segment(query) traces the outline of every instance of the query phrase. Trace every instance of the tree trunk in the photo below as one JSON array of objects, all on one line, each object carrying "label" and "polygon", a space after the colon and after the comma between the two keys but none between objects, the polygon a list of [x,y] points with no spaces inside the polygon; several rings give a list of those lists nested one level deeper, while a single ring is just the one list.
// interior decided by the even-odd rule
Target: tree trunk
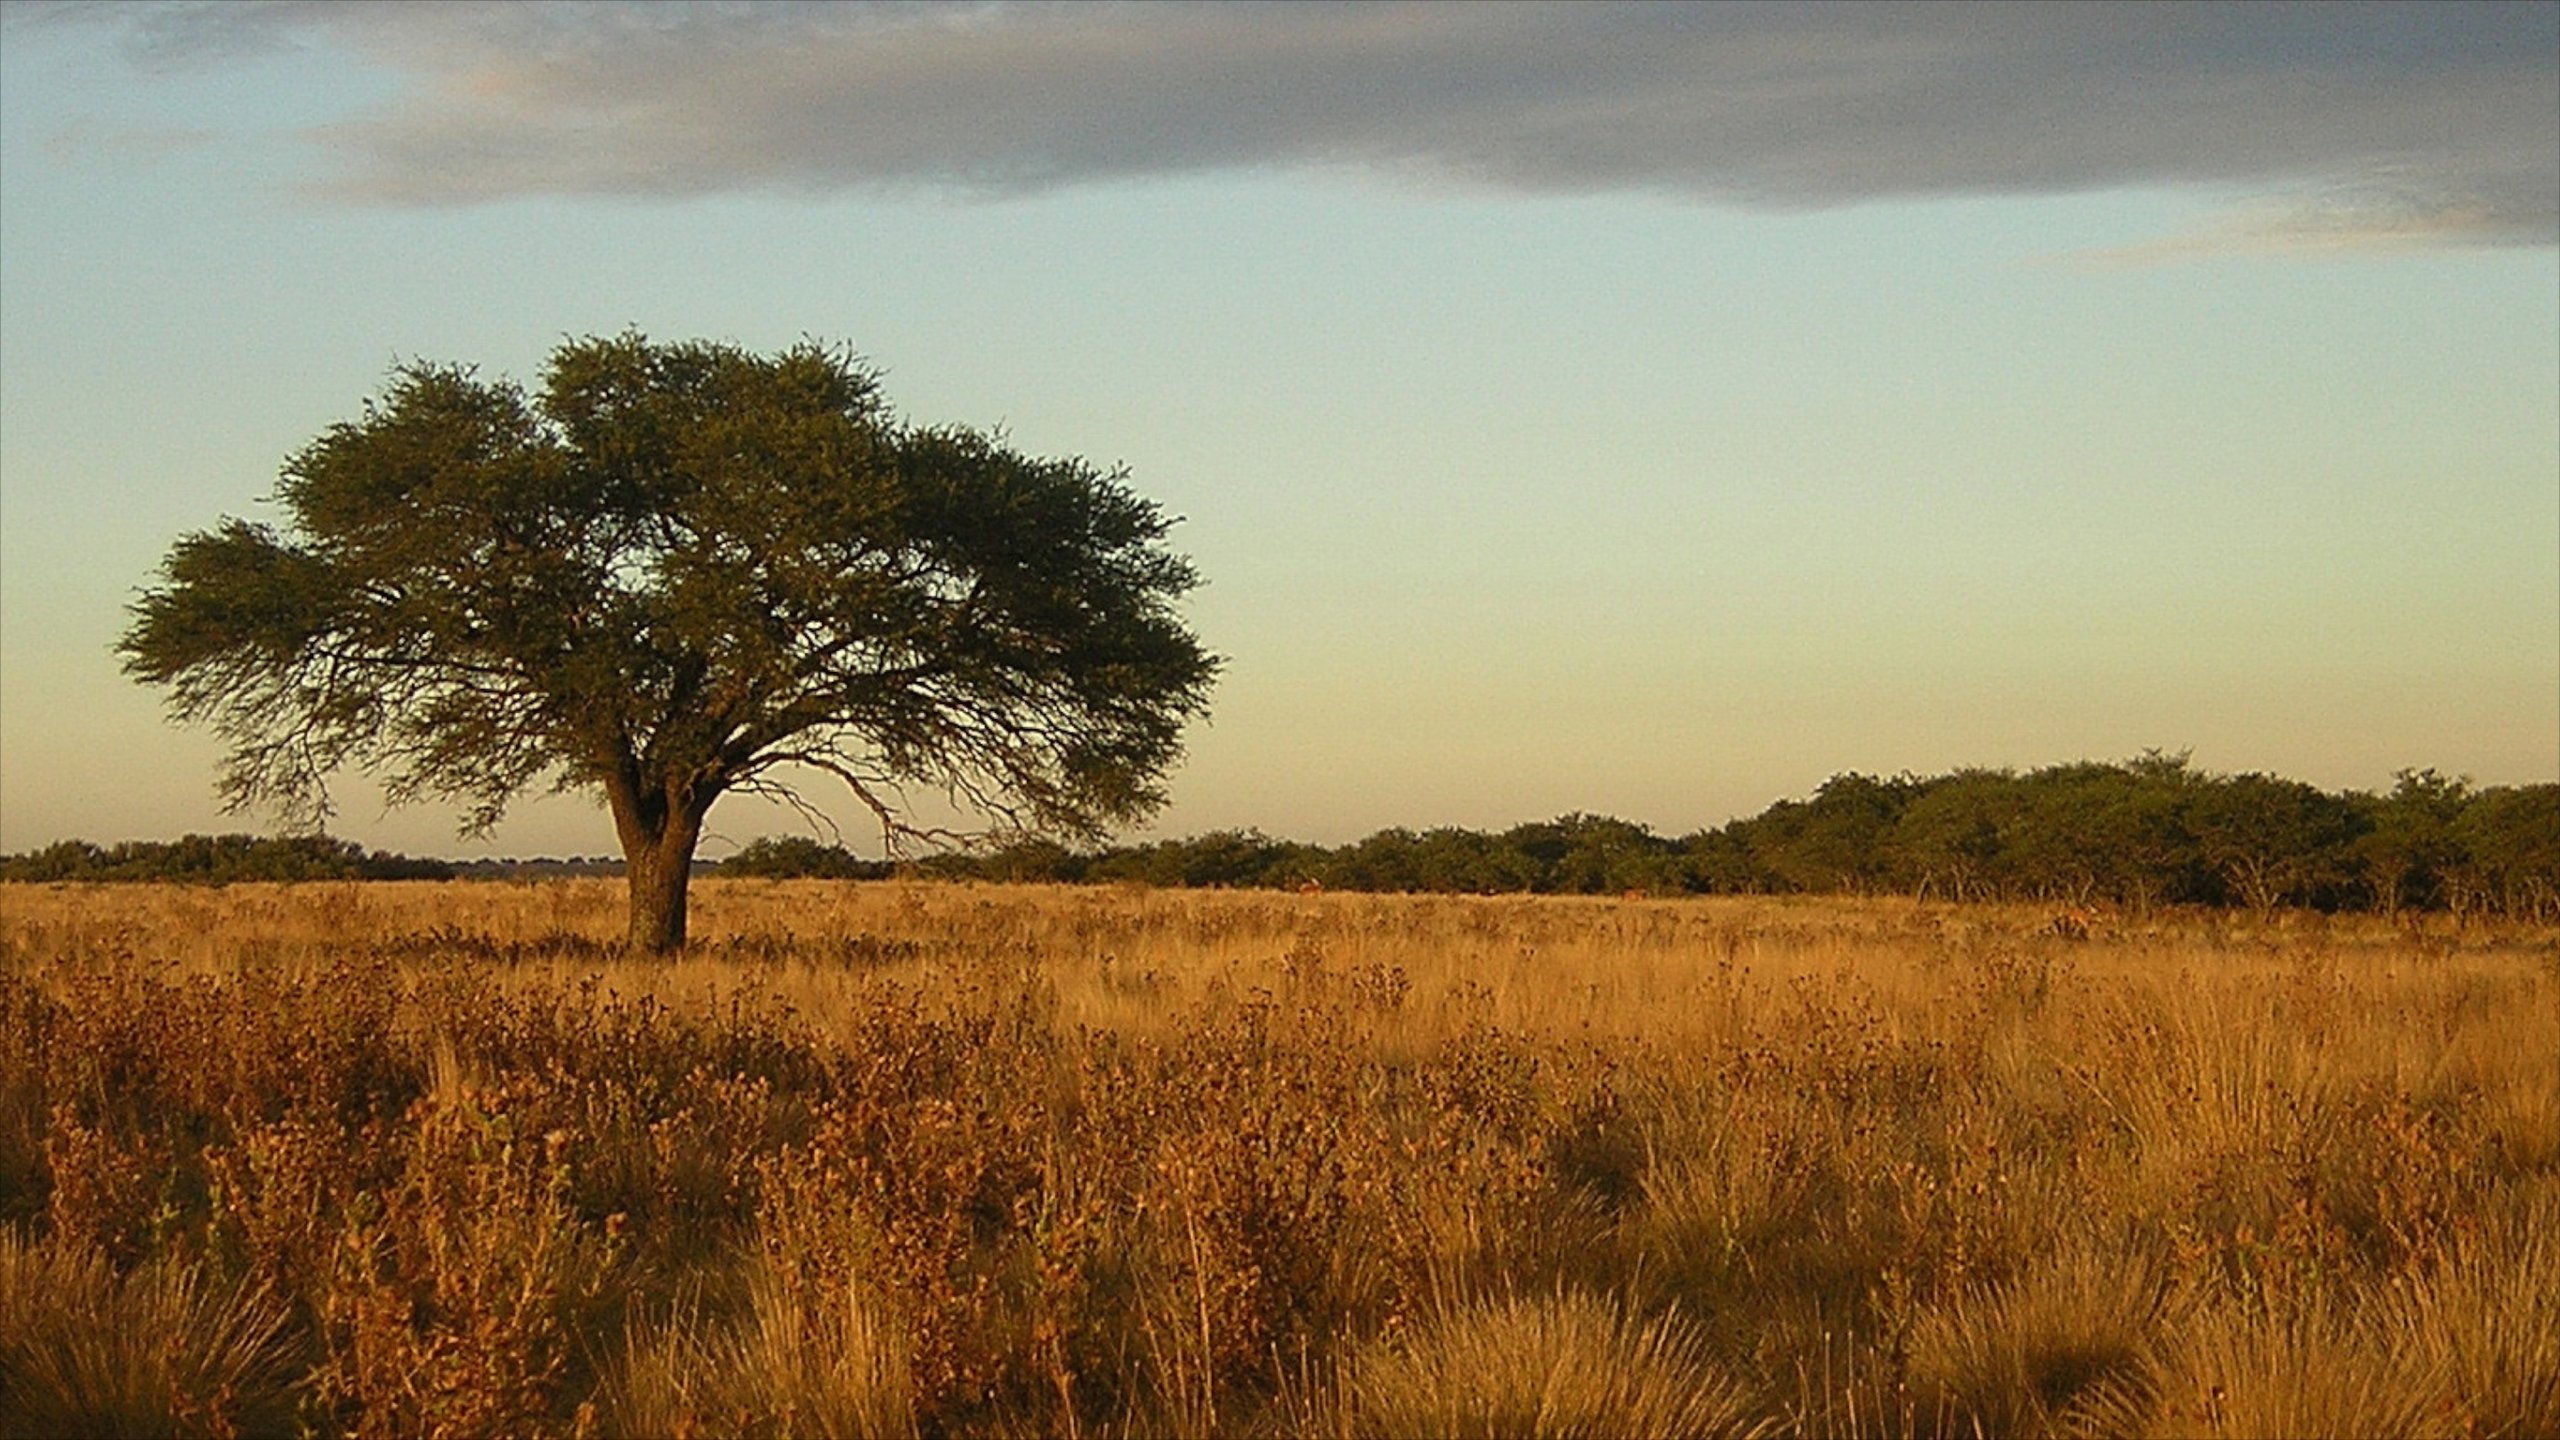
[{"label": "tree trunk", "polygon": [[692,849],[689,836],[681,847],[665,841],[626,857],[629,912],[628,944],[636,951],[663,955],[683,948],[687,937],[687,905]]},{"label": "tree trunk", "polygon": [[625,857],[628,898],[628,945],[636,952],[664,955],[683,948],[687,937],[687,902],[691,863],[710,798],[683,792],[652,791],[621,776],[606,786]]}]

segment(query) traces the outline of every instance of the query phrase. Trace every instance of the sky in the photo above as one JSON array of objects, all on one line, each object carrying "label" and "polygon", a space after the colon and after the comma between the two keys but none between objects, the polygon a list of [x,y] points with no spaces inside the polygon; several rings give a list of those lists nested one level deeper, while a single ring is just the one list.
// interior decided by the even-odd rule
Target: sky
[{"label": "sky", "polygon": [[[1811,791],[1827,777],[2191,752],[2197,765],[2369,790],[2418,765],[2496,785],[2560,780],[2560,5],[796,5],[251,3],[0,7],[0,850],[273,826],[217,807],[218,746],[121,674],[110,649],[173,540],[233,515],[265,519],[279,463],[417,359],[531,380],[562,338],[624,330],[777,349],[808,336],[855,346],[909,419],[1003,428],[1021,450],[1124,466],[1208,579],[1185,613],[1227,668],[1149,836],[1239,828],[1334,844],[1390,825],[1495,827],[1584,810],[1683,834]],[[613,847],[597,800],[538,797],[476,840],[433,804],[388,811],[360,773],[339,784],[335,834],[416,854],[595,854]],[[712,812],[705,854],[807,827],[790,812],[732,796]],[[855,805],[809,787],[865,849]]]}]

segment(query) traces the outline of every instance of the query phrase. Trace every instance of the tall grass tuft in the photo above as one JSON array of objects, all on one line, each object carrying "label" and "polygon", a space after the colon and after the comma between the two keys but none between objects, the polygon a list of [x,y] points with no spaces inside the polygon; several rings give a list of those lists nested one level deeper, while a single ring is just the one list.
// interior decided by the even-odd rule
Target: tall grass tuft
[{"label": "tall grass tuft", "polygon": [[2446,1408],[2460,1421],[2461,1432],[2494,1440],[2560,1435],[2560,1185],[2545,1183],[2539,1194],[2452,1248],[2442,1265],[2391,1289],[2375,1309],[2373,1327],[2378,1347],[2394,1355],[2408,1355],[2442,1378],[2450,1393]]},{"label": "tall grass tuft", "polygon": [[1605,1299],[1570,1292],[1470,1303],[1442,1311],[1420,1324],[1413,1334],[1375,1340],[1352,1355],[1335,1428],[1346,1437],[1436,1436],[1462,1440],[1574,1440],[1580,1437],[1752,1437],[1766,1432],[1743,1387],[1710,1362],[1694,1332],[1673,1316],[1641,1321]]},{"label": "tall grass tuft", "polygon": [[296,1433],[296,1360],[283,1307],[257,1289],[211,1283],[195,1264],[157,1259],[121,1276],[95,1248],[45,1240],[29,1242],[12,1229],[0,1228],[0,1436],[69,1440],[74,1437],[207,1435],[280,1436]]},{"label": "tall grass tuft", "polygon": [[2035,1259],[2008,1282],[1978,1290],[1919,1315],[1907,1338],[1907,1378],[1912,1413],[1956,1434],[2025,1435],[2058,1433],[2075,1404],[2109,1382],[2136,1375],[2163,1311],[2163,1293],[2154,1262],[2137,1250],[2078,1244],[2062,1253]]},{"label": "tall grass tuft", "polygon": [[605,1387],[604,1432],[637,1440],[699,1436],[810,1436],[833,1440],[878,1440],[914,1436],[918,1430],[905,1336],[886,1305],[853,1282],[814,1288],[769,1265],[756,1267],[743,1312],[723,1322],[696,1306],[683,1306],[662,1323],[632,1328],[626,1356]]},{"label": "tall grass tuft", "polygon": [[2436,1356],[2391,1352],[2337,1304],[2316,1298],[2265,1304],[2237,1300],[2198,1306],[2167,1332],[2139,1377],[2098,1387],[2078,1419],[2089,1433],[2175,1440],[2245,1440],[2249,1437],[2457,1435],[2464,1432],[2452,1408],[2450,1378]]}]

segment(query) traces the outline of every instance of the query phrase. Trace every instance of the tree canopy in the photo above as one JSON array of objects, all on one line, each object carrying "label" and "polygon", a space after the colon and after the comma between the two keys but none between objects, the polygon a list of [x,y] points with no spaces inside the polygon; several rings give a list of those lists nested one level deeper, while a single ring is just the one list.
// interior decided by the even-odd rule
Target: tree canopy
[{"label": "tree canopy", "polygon": [[806,342],[770,357],[707,341],[662,345],[631,333],[563,342],[535,392],[455,364],[405,364],[382,395],[287,459],[275,495],[281,526],[234,520],[178,540],[118,646],[129,674],[168,689],[175,714],[212,727],[229,745],[221,789],[233,806],[270,805],[303,822],[328,813],[328,777],[359,763],[380,773],[394,802],[430,796],[461,801],[470,828],[485,829],[534,785],[601,793],[611,808],[631,875],[633,943],[658,950],[683,942],[685,878],[706,811],[723,793],[755,792],[796,801],[814,771],[841,780],[893,836],[915,832],[904,786],[930,786],[997,828],[1092,839],[1156,810],[1186,722],[1203,713],[1218,666],[1176,613],[1197,572],[1163,544],[1171,520],[1115,471],[1019,454],[999,434],[901,423],[883,402],[875,374],[848,351]]}]

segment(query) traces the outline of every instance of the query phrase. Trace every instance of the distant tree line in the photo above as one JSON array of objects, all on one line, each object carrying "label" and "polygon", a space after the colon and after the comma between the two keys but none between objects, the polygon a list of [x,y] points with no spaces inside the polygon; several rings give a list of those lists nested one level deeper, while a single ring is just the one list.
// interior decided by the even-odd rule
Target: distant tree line
[{"label": "distant tree line", "polygon": [[65,840],[25,854],[0,857],[0,881],[172,881],[208,883],[366,879],[451,879],[458,868],[445,861],[406,857],[323,835],[264,837],[245,834],[206,835],[189,834],[175,841],[130,841],[106,847],[82,840]]},{"label": "distant tree line", "polygon": [[2263,774],[2215,775],[2193,768],[2186,756],[2151,753],[2123,763],[2080,762],[2027,771],[1970,769],[1929,777],[1836,775],[1807,799],[1780,801],[1757,815],[1672,839],[1616,817],[1575,814],[1500,831],[1387,829],[1336,849],[1278,840],[1247,829],[1084,853],[1033,841],[981,856],[945,855],[920,863],[931,874],[1003,880],[1134,881],[1163,886],[1306,887],[1361,891],[1587,894],[1902,894],[1927,899],[2103,905],[2143,911],[2163,904],[2378,911],[2437,910],[2560,922],[2560,784],[2479,788],[2429,769],[2402,771],[2389,792],[2333,792]]},{"label": "distant tree line", "polygon": [[[1622,819],[1579,813],[1496,831],[1390,828],[1337,848],[1285,841],[1249,829],[1092,850],[1032,839],[985,853],[944,853],[899,866],[805,837],[764,837],[718,865],[717,874],[784,878],[880,879],[902,870],[953,879],[1390,892],[1593,894],[1903,894],[1929,899],[2115,906],[2135,911],[2166,905],[2446,912],[2560,922],[2560,784],[2478,788],[2430,769],[2401,771],[2389,792],[2333,792],[2263,774],[2216,775],[2193,768],[2186,756],[2151,753],[2120,763],[2080,762],[2027,771],[1968,769],[1930,777],[1838,774],[1805,799],[1780,801],[1757,815],[1674,838]],[[0,880],[447,878],[487,868],[394,856],[325,837],[269,839],[236,835],[101,847],[73,840],[0,861]]]}]

